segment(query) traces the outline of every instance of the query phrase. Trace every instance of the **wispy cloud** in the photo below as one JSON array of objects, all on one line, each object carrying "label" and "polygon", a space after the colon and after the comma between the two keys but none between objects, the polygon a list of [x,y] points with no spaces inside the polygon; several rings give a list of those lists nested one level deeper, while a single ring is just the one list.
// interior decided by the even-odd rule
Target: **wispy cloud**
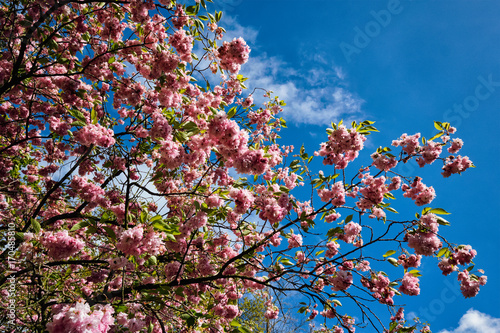
[{"label": "wispy cloud", "polygon": [[459,326],[451,331],[445,330],[440,331],[439,333],[500,333],[500,318],[495,318],[487,314],[478,311],[471,308],[462,316],[459,322]]},{"label": "wispy cloud", "polygon": [[[361,107],[364,101],[354,93],[349,90],[348,82],[345,74],[341,67],[337,66],[326,54],[305,50],[297,50],[297,54],[301,60],[299,65],[293,65],[276,56],[270,56],[266,53],[250,54],[250,60],[242,68],[241,73],[250,79],[246,82],[250,91],[257,88],[261,88],[273,91],[275,95],[287,103],[283,117],[295,124],[305,124],[324,125],[341,119],[348,120],[363,118]],[[258,49],[258,31],[250,27],[244,27],[238,23],[236,19],[226,16],[223,24],[227,31],[226,38],[243,37],[252,48]],[[262,95],[258,90],[254,96],[257,103]]]}]

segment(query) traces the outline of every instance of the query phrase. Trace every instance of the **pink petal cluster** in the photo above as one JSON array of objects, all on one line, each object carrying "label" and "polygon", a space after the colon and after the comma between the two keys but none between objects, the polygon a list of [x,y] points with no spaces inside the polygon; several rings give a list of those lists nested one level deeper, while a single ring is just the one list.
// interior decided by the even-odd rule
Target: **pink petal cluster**
[{"label": "pink petal cluster", "polygon": [[419,143],[420,133],[419,133],[409,136],[405,133],[400,137],[400,140],[393,140],[392,145],[397,147],[399,146],[403,148],[401,149],[409,155],[413,155],[417,153],[417,149],[420,147]]},{"label": "pink petal cluster", "polygon": [[447,159],[447,161],[445,165],[444,165],[442,169],[443,169],[442,175],[446,178],[450,176],[452,174],[459,174],[466,170],[467,169],[473,166],[473,163],[469,159],[467,156],[463,157],[459,155],[455,157],[451,156]]},{"label": "pink petal cluster", "polygon": [[411,187],[406,184],[403,184],[402,189],[404,193],[403,196],[415,200],[415,205],[420,206],[431,203],[436,196],[434,188],[432,186],[428,187],[422,183],[420,177],[416,177],[411,185]]},{"label": "pink petal cluster", "polygon": [[335,165],[336,168],[341,169],[345,169],[349,162],[353,161],[359,154],[359,151],[363,149],[364,142],[367,138],[353,129],[349,130],[343,125],[341,125],[329,135],[328,141],[320,145],[320,150],[314,153],[317,156],[324,156],[323,164],[328,165]]},{"label": "pink petal cluster", "polygon": [[52,321],[47,324],[46,328],[49,333],[65,333],[69,332],[80,333],[105,333],[109,331],[114,324],[115,320],[112,316],[114,310],[111,305],[108,304],[102,307],[96,306],[93,312],[90,310],[90,306],[83,300],[79,300],[74,306],[70,307],[66,305],[59,308],[59,312],[55,314]]},{"label": "pink petal cluster", "polygon": [[454,154],[458,152],[463,146],[463,141],[461,140],[462,139],[456,138],[451,141],[451,146],[448,148],[448,152]]},{"label": "pink petal cluster", "polygon": [[448,275],[452,272],[458,270],[457,265],[463,265],[470,264],[477,253],[470,245],[461,245],[454,249],[454,252],[447,258],[443,257],[437,266],[442,270],[442,275]]},{"label": "pink petal cluster", "polygon": [[162,235],[151,230],[144,230],[142,225],[139,225],[121,232],[119,236],[116,248],[124,253],[124,254],[138,256],[144,253],[147,253],[153,255],[157,255],[165,250],[161,236]]},{"label": "pink petal cluster", "polygon": [[427,142],[422,148],[421,146],[420,152],[422,156],[416,159],[416,160],[420,167],[422,167],[427,164],[432,164],[440,155],[442,151],[442,145],[433,141],[427,141]]},{"label": "pink petal cluster", "polygon": [[360,209],[364,210],[371,209],[375,205],[380,204],[383,200],[383,195],[389,191],[385,185],[386,178],[382,176],[377,178],[375,178],[369,174],[364,176],[362,183],[365,186],[358,191],[364,196],[356,204]]},{"label": "pink petal cluster", "polygon": [[80,143],[85,146],[95,145],[107,148],[115,144],[114,134],[113,129],[105,128],[99,124],[90,124],[83,127],[74,134],[74,139]]},{"label": "pink petal cluster", "polygon": [[478,278],[472,277],[466,269],[458,274],[458,279],[461,283],[460,289],[462,293],[465,298],[475,297],[478,294],[480,286],[484,286],[487,281],[487,276],[482,276]]},{"label": "pink petal cluster", "polygon": [[222,69],[230,71],[232,73],[238,73],[240,69],[241,65],[247,62],[249,57],[250,49],[244,40],[241,37],[230,42],[224,42],[222,46],[217,49],[217,55],[220,60],[220,65]]},{"label": "pink petal cluster", "polygon": [[333,286],[332,290],[336,291],[345,290],[351,286],[353,281],[353,277],[351,272],[349,271],[341,270],[337,270],[335,275],[334,277],[330,277],[328,280]]},{"label": "pink petal cluster", "polygon": [[169,39],[169,43],[175,48],[181,60],[189,63],[192,62],[191,52],[193,47],[193,38],[187,35],[185,30],[180,29],[176,31],[173,35],[170,35]]},{"label": "pink petal cluster", "polygon": [[439,225],[437,221],[437,217],[435,214],[429,213],[428,214],[422,215],[419,220],[419,224],[424,227],[428,230],[434,233],[438,232]]},{"label": "pink petal cluster", "polygon": [[403,278],[401,284],[400,288],[399,286],[399,291],[407,295],[414,296],[418,295],[420,292],[419,283],[419,279],[412,274],[410,273],[406,273]]},{"label": "pink petal cluster", "polygon": [[346,242],[347,243],[353,243],[358,236],[359,236],[362,229],[361,225],[357,223],[353,222],[348,222],[344,227],[344,233],[339,235],[338,238]]},{"label": "pink petal cluster", "polygon": [[188,24],[189,20],[189,16],[184,12],[182,5],[178,4],[174,13],[175,17],[172,18],[172,22],[173,26],[177,29],[181,29],[184,25]]},{"label": "pink petal cluster", "polygon": [[60,260],[67,259],[73,256],[81,251],[85,245],[83,241],[70,236],[67,230],[64,230],[56,233],[50,232],[45,232],[39,242],[48,250],[48,255],[55,260]]},{"label": "pink petal cluster", "polygon": [[398,264],[403,266],[404,269],[407,269],[411,267],[419,267],[421,262],[421,255],[415,255],[413,254],[408,257],[404,254],[401,254],[398,258]]},{"label": "pink petal cluster", "polygon": [[289,238],[288,239],[288,249],[289,249],[301,246],[303,241],[302,238],[303,237],[299,234],[291,234]]},{"label": "pink petal cluster", "polygon": [[341,206],[345,204],[345,191],[343,182],[338,181],[334,184],[330,190],[328,189],[320,189],[318,190],[318,194],[323,202],[327,202],[332,201],[332,205],[337,207]]},{"label": "pink petal cluster", "polygon": [[380,273],[376,275],[373,275],[371,280],[363,277],[361,280],[362,285],[367,288],[372,292],[372,296],[379,300],[380,303],[384,304],[393,305],[394,303],[393,297],[395,293],[390,287],[390,282],[389,278]]},{"label": "pink petal cluster", "polygon": [[433,255],[435,251],[439,250],[442,246],[441,242],[434,232],[420,232],[416,232],[411,234],[410,233],[406,234],[407,241],[410,248],[414,249],[415,253],[420,255],[429,256]]},{"label": "pink petal cluster", "polygon": [[376,152],[371,155],[371,156],[373,160],[372,165],[382,171],[388,171],[393,168],[398,164],[397,160],[393,157],[388,157],[382,154]]}]

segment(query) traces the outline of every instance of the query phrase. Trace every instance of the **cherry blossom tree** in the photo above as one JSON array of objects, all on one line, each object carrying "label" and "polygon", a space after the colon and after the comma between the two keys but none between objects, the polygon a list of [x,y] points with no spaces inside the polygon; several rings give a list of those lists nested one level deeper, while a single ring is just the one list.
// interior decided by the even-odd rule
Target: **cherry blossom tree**
[{"label": "cherry blossom tree", "polygon": [[[280,316],[278,298],[281,293],[300,295],[299,314],[308,320],[325,323],[322,331],[353,332],[357,326],[370,326],[375,331],[404,332],[428,332],[430,328],[404,320],[403,309],[395,306],[399,299],[420,294],[418,266],[423,257],[430,257],[445,275],[457,274],[464,297],[474,297],[487,278],[472,270],[475,253],[471,246],[454,244],[440,235],[440,228],[447,226],[444,209],[430,206],[436,193],[422,178],[396,174],[395,165],[415,159],[421,167],[440,162],[444,178],[461,173],[474,165],[468,158],[457,155],[463,144],[449,123],[434,123],[438,133],[428,140],[407,133],[372,154],[367,167],[355,170],[348,169],[363,149],[367,134],[377,131],[371,121],[332,124],[316,153],[280,144],[278,133],[286,124],[280,116],[285,103],[266,91],[264,104],[255,105],[252,95],[260,91],[247,92],[240,70],[249,58],[250,48],[242,38],[223,42],[224,30],[219,24],[223,13],[211,10],[209,0],[177,2],[173,0],[2,0],[0,8],[0,294],[0,327],[3,332],[244,332],[252,331],[234,319],[239,316],[238,300],[246,293],[260,293],[266,309],[263,315],[270,321]],[[420,207],[413,220],[397,220],[394,198],[401,195]],[[389,250],[382,258],[370,253],[371,248],[381,243]],[[386,305],[387,312],[376,312],[369,308],[374,303]],[[315,170],[314,158],[326,164],[325,173]],[[394,268],[391,276],[381,271],[387,266]],[[298,199],[307,190],[311,199]]]}]

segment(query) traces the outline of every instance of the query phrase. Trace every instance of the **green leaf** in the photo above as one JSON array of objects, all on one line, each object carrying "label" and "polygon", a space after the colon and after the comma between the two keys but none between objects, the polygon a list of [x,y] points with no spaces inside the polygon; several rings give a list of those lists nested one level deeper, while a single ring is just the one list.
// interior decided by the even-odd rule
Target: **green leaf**
[{"label": "green leaf", "polygon": [[41,230],[41,226],[39,222],[32,218],[31,219],[31,225],[33,228],[35,232],[35,233],[39,233]]},{"label": "green leaf", "polygon": [[409,273],[416,277],[419,277],[423,275],[421,274],[420,274],[419,270],[412,270],[407,273]]},{"label": "green leaf", "polygon": [[91,118],[92,124],[97,124],[98,120],[97,115],[97,113],[94,107],[93,109],[92,107],[91,112]]},{"label": "green leaf", "polygon": [[83,127],[87,125],[86,122],[80,121],[75,121],[70,124],[73,126],[81,126]]},{"label": "green leaf", "polygon": [[237,112],[237,108],[236,107],[232,107],[227,113],[227,118],[229,119],[233,117],[236,113]]},{"label": "green leaf", "polygon": [[157,260],[156,256],[151,256],[148,260],[148,264],[151,266],[153,266],[157,265]]},{"label": "green leaf", "polygon": [[434,126],[436,129],[441,131],[444,130],[441,126],[442,123],[440,122],[434,121]]},{"label": "green leaf", "polygon": [[430,213],[444,215],[448,215],[452,214],[450,213],[445,210],[441,208],[432,208],[434,209],[430,209],[429,212]]},{"label": "green leaf", "polygon": [[75,231],[88,226],[90,225],[90,223],[86,221],[82,221],[78,223],[73,226],[70,230],[71,231]]},{"label": "green leaf", "polygon": [[398,260],[394,259],[396,258],[389,257],[388,259],[387,257],[387,261],[393,265],[393,266],[398,267],[399,265]]},{"label": "green leaf", "polygon": [[241,327],[241,324],[235,319],[233,319],[230,323],[231,326],[236,327]]},{"label": "green leaf", "polygon": [[342,303],[338,300],[336,299],[335,298],[332,302],[337,305],[340,306],[342,306]]},{"label": "green leaf", "polygon": [[394,209],[390,207],[386,207],[385,210],[398,214],[398,212]]},{"label": "green leaf", "polygon": [[116,235],[113,229],[109,227],[103,227],[103,228],[111,239],[116,240]]},{"label": "green leaf", "polygon": [[437,219],[438,224],[447,226],[450,225],[450,222],[440,216],[436,216],[436,221]]},{"label": "green leaf", "polygon": [[352,214],[348,216],[347,216],[345,220],[345,223],[347,223],[351,221],[352,221],[353,217],[353,214]]},{"label": "green leaf", "polygon": [[440,132],[438,133],[428,140],[428,141],[432,141],[437,138],[442,137],[440,136],[444,135],[444,132]]},{"label": "green leaf", "polygon": [[396,253],[396,251],[394,250],[390,250],[386,252],[383,256],[384,257],[388,257]]},{"label": "green leaf", "polygon": [[68,113],[80,121],[86,124],[86,118],[82,112],[76,109],[70,109],[69,108]]},{"label": "green leaf", "polygon": [[449,251],[449,249],[445,247],[446,248],[442,248],[438,251],[437,256],[438,257],[440,257],[444,255]]}]

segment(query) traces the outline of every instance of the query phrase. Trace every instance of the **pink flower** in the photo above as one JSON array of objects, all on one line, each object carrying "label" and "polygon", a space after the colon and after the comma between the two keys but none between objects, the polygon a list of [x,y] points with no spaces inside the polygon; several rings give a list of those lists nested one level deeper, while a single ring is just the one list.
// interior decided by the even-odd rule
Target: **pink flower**
[{"label": "pink flower", "polygon": [[288,240],[288,249],[289,249],[301,246],[302,244],[302,236],[299,234],[291,234]]},{"label": "pink flower", "polygon": [[85,146],[89,146],[93,144],[99,146],[106,148],[112,146],[115,142],[113,129],[105,128],[99,124],[90,124],[85,126],[78,131],[74,135],[74,139],[80,143]]},{"label": "pink flower", "polygon": [[463,142],[461,139],[457,138],[456,138],[452,140],[451,145],[448,149],[448,152],[454,154],[458,152],[463,146]]},{"label": "pink flower", "polygon": [[339,238],[347,243],[352,243],[359,235],[362,229],[361,225],[357,223],[353,222],[348,222],[344,227],[344,234],[339,235]]},{"label": "pink flower", "polygon": [[55,260],[60,260],[67,259],[75,255],[83,249],[84,245],[83,241],[72,237],[68,235],[68,231],[64,230],[56,233],[50,232],[44,233],[42,238],[41,238],[40,242],[48,251],[48,255]]},{"label": "pink flower", "polygon": [[430,232],[414,232],[416,233],[406,235],[408,242],[408,246],[414,249],[416,254],[424,255],[429,256],[433,255],[433,253],[441,248],[442,244],[438,237],[434,233]]},{"label": "pink flower", "polygon": [[241,37],[230,42],[224,42],[222,46],[217,49],[217,55],[220,60],[220,65],[222,69],[227,70],[233,73],[238,73],[242,64],[246,63],[249,57],[250,49]]},{"label": "pink flower", "polygon": [[459,174],[463,172],[467,169],[473,166],[473,163],[469,159],[467,156],[463,157],[459,155],[455,157],[451,156],[447,159],[447,163],[443,166],[443,170],[442,175],[446,178],[450,176],[452,174]]},{"label": "pink flower", "polygon": [[398,289],[403,293],[412,296],[418,295],[420,292],[419,283],[419,279],[410,273],[406,273],[403,278],[401,285]]}]

